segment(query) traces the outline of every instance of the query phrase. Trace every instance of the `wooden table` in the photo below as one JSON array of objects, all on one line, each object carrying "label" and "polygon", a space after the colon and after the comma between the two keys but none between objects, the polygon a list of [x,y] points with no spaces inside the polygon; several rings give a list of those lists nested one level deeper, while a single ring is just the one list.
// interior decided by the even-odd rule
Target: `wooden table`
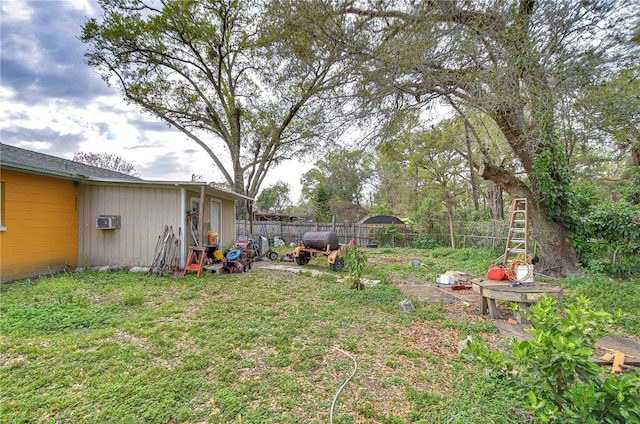
[{"label": "wooden table", "polygon": [[[562,297],[562,288],[539,282],[524,283],[525,285],[510,286],[514,282],[503,280],[485,280],[473,283],[473,289],[480,294],[480,311],[481,315],[489,314],[493,319],[498,319],[498,312],[496,304],[496,300],[514,302],[524,309],[528,310],[529,306],[536,303],[545,294],[556,297],[559,301]],[[526,323],[527,321],[522,318],[520,314],[516,314],[516,318],[519,323]]]}]

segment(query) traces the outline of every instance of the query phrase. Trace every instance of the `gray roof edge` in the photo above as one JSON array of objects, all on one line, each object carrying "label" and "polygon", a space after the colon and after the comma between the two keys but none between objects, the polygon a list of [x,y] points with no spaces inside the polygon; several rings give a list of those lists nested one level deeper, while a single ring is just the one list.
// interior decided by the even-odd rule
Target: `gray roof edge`
[{"label": "gray roof edge", "polygon": [[[254,199],[245,195],[217,187],[212,183],[188,181],[178,181],[146,180],[115,171],[84,164],[70,160],[6,144],[0,142],[0,164],[2,168],[51,176],[84,182],[157,185],[168,185],[184,187],[197,187],[204,186],[209,190],[234,199],[243,199],[253,201]],[[67,162],[72,169],[67,169]]]},{"label": "gray roof edge", "polygon": [[59,178],[74,180],[81,180],[85,178],[85,177],[64,172],[48,170],[36,167],[31,167],[20,164],[13,164],[8,162],[2,161],[1,164],[3,169],[6,169],[16,171],[20,171],[28,173],[58,177]]},{"label": "gray roof edge", "polygon": [[14,146],[0,142],[0,165],[4,168],[46,175],[58,176],[73,179],[83,179],[91,177],[116,179],[135,180],[139,180],[139,178],[123,173],[78,162],[71,160]]},{"label": "gray roof edge", "polygon": [[86,179],[87,182],[98,183],[130,184],[147,185],[174,186],[183,188],[192,187],[194,188],[199,187],[204,187],[209,190],[239,199],[243,199],[252,201],[255,200],[251,197],[214,186],[213,183],[209,183],[188,181],[166,180],[155,180],[133,179],[129,180],[121,179],[115,179],[91,177]]}]

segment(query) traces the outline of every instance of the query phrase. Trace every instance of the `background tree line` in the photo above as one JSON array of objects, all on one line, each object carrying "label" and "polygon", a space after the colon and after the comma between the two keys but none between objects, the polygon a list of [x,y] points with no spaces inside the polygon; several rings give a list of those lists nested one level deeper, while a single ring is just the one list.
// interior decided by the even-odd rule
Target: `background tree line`
[{"label": "background tree line", "polygon": [[[442,215],[451,223],[458,218],[501,218],[511,197],[527,198],[543,271],[563,275],[578,273],[577,263],[594,261],[593,239],[614,251],[638,252],[639,145],[638,10],[634,1],[518,0],[417,2],[409,0],[275,0],[253,1],[227,0],[102,0],[103,18],[87,20],[82,36],[88,47],[87,60],[129,101],[183,132],[186,138],[197,143],[223,173],[227,187],[257,199],[262,208],[283,209],[283,188],[261,187],[268,170],[290,158],[316,159],[314,168],[302,176],[303,192],[297,210],[324,220],[328,214],[352,221],[370,212],[394,213],[421,224]],[[615,233],[595,223],[622,222],[624,229]]]}]

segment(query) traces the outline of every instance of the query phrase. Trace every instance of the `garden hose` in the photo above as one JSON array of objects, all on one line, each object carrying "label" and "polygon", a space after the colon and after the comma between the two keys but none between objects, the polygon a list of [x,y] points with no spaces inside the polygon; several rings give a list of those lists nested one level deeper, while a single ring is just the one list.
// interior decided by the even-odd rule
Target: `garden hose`
[{"label": "garden hose", "polygon": [[[506,277],[510,280],[516,282],[523,282],[532,277],[531,260],[531,256],[529,255],[525,256],[525,255],[521,253],[504,268],[504,272]],[[518,266],[527,266],[527,272],[522,278],[518,278],[515,271]]]},{"label": "garden hose", "polygon": [[332,349],[339,352],[348,357],[352,360],[354,364],[354,368],[351,374],[344,382],[335,395],[332,402],[330,410],[330,424],[333,424],[333,413],[337,399],[340,394],[347,384],[353,378],[356,373],[358,368],[358,364],[355,358],[350,354],[338,348],[331,346]]}]

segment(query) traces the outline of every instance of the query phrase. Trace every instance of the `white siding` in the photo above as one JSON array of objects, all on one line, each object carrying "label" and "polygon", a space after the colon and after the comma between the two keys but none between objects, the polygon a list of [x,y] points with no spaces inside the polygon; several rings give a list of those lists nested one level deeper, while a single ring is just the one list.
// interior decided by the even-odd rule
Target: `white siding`
[{"label": "white siding", "polygon": [[[221,206],[220,211],[221,228],[216,230],[220,235],[219,244],[221,249],[229,248],[235,241],[235,200],[223,199],[209,195],[205,195],[203,207],[204,207],[203,214],[204,241],[206,242],[206,233],[209,227],[211,218],[211,200],[215,200]],[[188,204],[186,208],[190,208],[191,198],[197,198],[199,202],[200,195],[199,191],[189,190],[186,195]],[[191,238],[189,242],[191,245]]]},{"label": "white siding", "polygon": [[222,200],[221,215],[221,225],[223,229],[222,234],[221,243],[221,247],[228,248],[234,243],[236,239],[235,224],[235,202],[232,200]]},{"label": "white siding", "polygon": [[[113,265],[147,266],[151,264],[158,238],[163,231],[165,225],[172,226],[174,233],[178,236],[178,228],[184,225],[180,210],[180,188],[89,184],[80,186],[79,205],[78,266]],[[96,228],[96,219],[97,215],[121,215],[121,229],[101,230]]]},{"label": "white siding", "polygon": [[[191,189],[185,190],[179,186],[136,184],[85,183],[79,186],[78,265],[82,267],[105,265],[148,266],[152,263],[156,245],[159,237],[163,232],[165,225],[170,226],[177,238],[182,228],[182,253],[181,264],[184,264],[188,247],[193,244],[185,214],[190,207],[191,197],[200,198],[200,191]],[[211,201],[215,200],[220,206],[220,248],[228,248],[235,240],[235,201],[229,199],[214,197],[210,191],[204,198],[203,222],[209,222],[211,218]],[[97,215],[121,215],[121,229],[101,230],[96,228],[96,219]],[[204,224],[205,238],[208,226]]]}]

